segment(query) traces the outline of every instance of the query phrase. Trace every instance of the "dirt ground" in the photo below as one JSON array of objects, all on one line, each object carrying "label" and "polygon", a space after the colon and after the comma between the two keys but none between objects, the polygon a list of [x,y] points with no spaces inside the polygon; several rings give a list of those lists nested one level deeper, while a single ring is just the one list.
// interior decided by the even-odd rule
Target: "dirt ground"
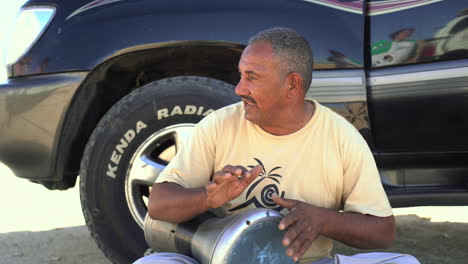
[{"label": "dirt ground", "polygon": [[[64,191],[49,191],[41,186],[16,178],[0,164],[0,264],[85,264],[89,263],[98,264],[109,264],[95,245],[84,223],[79,203],[79,196],[77,188]],[[420,207],[416,208],[395,209],[397,225],[397,238],[392,247],[384,251],[406,253],[414,255],[424,264],[468,264],[468,207]],[[350,248],[336,242],[334,252],[346,255],[353,255],[364,251]]]},{"label": "dirt ground", "polygon": [[[385,250],[377,250],[379,251],[405,253],[413,255],[423,264],[464,264],[468,263],[468,223],[450,222],[432,222],[427,218],[422,218],[415,215],[400,215],[396,217],[397,227],[397,233],[396,240],[391,247]],[[363,250],[359,250],[348,247],[340,243],[335,243],[334,253],[346,255],[351,255],[367,251]]]}]

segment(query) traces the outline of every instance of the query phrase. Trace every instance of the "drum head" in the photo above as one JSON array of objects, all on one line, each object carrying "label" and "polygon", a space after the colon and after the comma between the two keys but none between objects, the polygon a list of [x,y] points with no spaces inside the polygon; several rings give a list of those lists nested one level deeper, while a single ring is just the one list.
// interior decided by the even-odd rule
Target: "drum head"
[{"label": "drum head", "polygon": [[292,259],[286,255],[286,247],[283,246],[281,242],[285,232],[278,229],[278,223],[268,221],[266,222],[254,223],[249,226],[235,242],[228,256],[225,256],[226,263],[233,264],[243,263],[248,264],[284,264],[295,263]]}]

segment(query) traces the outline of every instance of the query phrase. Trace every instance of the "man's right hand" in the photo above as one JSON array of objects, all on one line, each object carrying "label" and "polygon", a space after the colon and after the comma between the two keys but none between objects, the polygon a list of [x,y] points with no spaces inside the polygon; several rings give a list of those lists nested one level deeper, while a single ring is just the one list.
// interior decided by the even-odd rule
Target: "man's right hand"
[{"label": "man's right hand", "polygon": [[262,172],[262,168],[259,164],[249,171],[244,166],[235,166],[227,165],[222,170],[215,173],[212,180],[206,185],[207,201],[207,205],[211,208],[217,208],[234,199],[240,195],[256,178]]}]

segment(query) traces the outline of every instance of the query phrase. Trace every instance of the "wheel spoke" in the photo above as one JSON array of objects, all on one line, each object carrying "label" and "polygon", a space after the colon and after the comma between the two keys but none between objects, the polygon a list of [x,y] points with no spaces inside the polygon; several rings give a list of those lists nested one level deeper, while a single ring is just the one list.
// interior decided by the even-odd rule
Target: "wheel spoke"
[{"label": "wheel spoke", "polygon": [[137,184],[141,185],[152,186],[160,173],[163,171],[166,166],[162,164],[156,162],[147,156],[140,156],[140,159],[133,164],[129,178],[131,185]]}]

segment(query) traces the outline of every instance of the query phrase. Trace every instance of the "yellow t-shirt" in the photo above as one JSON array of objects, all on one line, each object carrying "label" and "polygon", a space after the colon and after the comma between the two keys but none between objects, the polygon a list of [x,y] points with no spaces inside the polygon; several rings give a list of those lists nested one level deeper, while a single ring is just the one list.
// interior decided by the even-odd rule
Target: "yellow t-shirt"
[{"label": "yellow t-shirt", "polygon": [[[226,165],[254,166],[260,164],[263,168],[261,175],[237,198],[220,208],[221,213],[227,215],[259,207],[271,208],[285,214],[289,211],[277,206],[270,197],[273,192],[285,198],[296,199],[316,206],[349,212],[357,212],[381,217],[392,216],[392,210],[380,181],[379,175],[375,162],[366,142],[355,128],[343,118],[328,108],[315,101],[315,113],[305,126],[292,134],[281,136],[271,135],[244,118],[243,103],[237,103],[218,110],[209,115],[196,125],[191,138],[183,145],[174,158],[155,182],[173,182],[187,188],[204,187],[214,172],[219,171]],[[332,240],[320,235],[301,260],[301,263],[311,262],[323,257],[328,257],[332,248]]]}]

